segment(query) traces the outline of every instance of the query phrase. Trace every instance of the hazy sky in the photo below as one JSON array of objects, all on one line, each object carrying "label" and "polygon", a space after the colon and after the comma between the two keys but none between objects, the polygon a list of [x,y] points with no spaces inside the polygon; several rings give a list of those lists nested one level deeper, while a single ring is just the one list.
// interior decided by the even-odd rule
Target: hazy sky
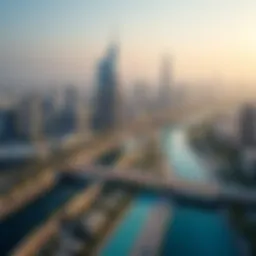
[{"label": "hazy sky", "polygon": [[92,77],[97,59],[104,54],[105,49],[112,40],[119,40],[121,52],[121,70],[123,79],[129,80],[140,79],[156,80],[158,73],[162,56],[168,54],[172,55],[175,75],[180,80],[214,77],[223,77],[227,80],[236,81],[256,81],[256,0],[250,0],[100,0],[0,0],[0,82],[22,84],[59,83],[73,82],[81,84]]}]

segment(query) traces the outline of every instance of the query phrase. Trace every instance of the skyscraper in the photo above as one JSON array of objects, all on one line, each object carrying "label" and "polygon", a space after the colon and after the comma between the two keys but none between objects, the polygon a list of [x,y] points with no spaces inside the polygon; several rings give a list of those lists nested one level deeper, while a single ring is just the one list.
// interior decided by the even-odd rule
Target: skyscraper
[{"label": "skyscraper", "polygon": [[100,62],[98,68],[96,76],[97,86],[94,104],[94,111],[92,123],[94,131],[98,131],[109,130],[114,129],[118,121],[119,102],[120,98],[119,90],[118,85],[118,73],[117,69],[118,65],[118,46],[114,44],[109,47],[106,54]]},{"label": "skyscraper", "polygon": [[16,122],[15,124],[16,118],[14,109],[10,108],[6,109],[0,109],[0,142],[4,142],[11,141],[15,140],[17,136],[16,127]]},{"label": "skyscraper", "polygon": [[241,145],[244,147],[255,147],[256,145],[256,110],[254,105],[247,105],[245,106],[244,106],[242,110],[241,110],[239,123],[240,131],[240,135]]},{"label": "skyscraper", "polygon": [[54,130],[54,127],[56,119],[57,114],[56,101],[55,95],[51,89],[48,93],[43,96],[42,103],[42,108],[44,128],[44,132],[47,134],[51,134],[52,130]]},{"label": "skyscraper", "polygon": [[167,108],[170,106],[171,100],[171,90],[172,82],[171,65],[170,60],[168,56],[165,56],[163,59],[160,70],[160,78],[159,91],[159,95],[158,104],[160,108]]},{"label": "skyscraper", "polygon": [[248,179],[251,180],[253,179],[255,182],[256,174],[255,172],[256,164],[256,113],[255,106],[252,104],[246,104],[242,109],[240,113],[239,125],[240,151],[240,159],[242,168],[243,176]]}]

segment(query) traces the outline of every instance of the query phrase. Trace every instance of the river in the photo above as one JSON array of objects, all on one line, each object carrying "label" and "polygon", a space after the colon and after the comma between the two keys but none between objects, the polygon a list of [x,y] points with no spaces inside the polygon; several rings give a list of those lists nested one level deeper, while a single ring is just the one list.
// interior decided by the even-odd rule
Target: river
[{"label": "river", "polygon": [[[193,255],[202,256],[235,256],[239,255],[236,236],[229,224],[225,215],[220,210],[206,210],[176,205],[175,202],[168,201],[170,212],[167,227],[165,230],[161,247],[161,255],[184,256],[189,256]],[[143,194],[134,200],[132,205],[119,225],[102,248],[100,256],[107,256],[118,255],[127,256],[134,251],[134,245],[145,227],[148,217],[155,207],[157,207],[159,201],[164,201],[163,199],[153,196]],[[186,137],[186,132],[183,127],[177,127],[173,129],[165,131],[163,135],[162,145],[170,164],[176,175],[185,179],[206,182],[210,182],[214,178],[209,170],[207,170],[190,147]]]},{"label": "river", "polygon": [[[173,219],[169,225],[165,240],[163,247],[163,255],[175,255],[179,256],[196,255],[201,256],[205,255],[210,256],[232,256],[239,255],[237,245],[237,240],[234,233],[229,224],[225,215],[219,210],[203,210],[195,209],[190,207],[174,206],[174,214]],[[205,169],[205,165],[202,164],[190,147],[184,130],[180,129],[175,129],[175,130],[167,134],[164,146],[169,160],[173,168],[176,172],[175,174],[186,179],[205,182],[206,181],[210,183],[213,178],[211,171]]]},{"label": "river", "polygon": [[[169,218],[166,218],[166,228],[162,246],[163,255],[186,256],[186,255],[213,256],[217,255],[234,256],[238,255],[236,244],[237,242],[234,233],[230,228],[225,216],[218,211],[202,210],[178,206],[168,200],[147,194],[142,194],[134,200],[130,208],[121,222],[103,248],[101,252],[102,256],[122,255],[123,256],[128,255],[134,249],[134,245],[141,235],[143,228],[153,219],[149,217],[154,214],[155,208],[164,206],[164,212],[167,208],[170,211]],[[0,223],[0,255],[6,255],[22,238],[36,227],[42,223],[57,209],[62,205],[71,197],[80,191],[81,187],[70,184],[65,184],[59,183],[56,187],[16,213],[10,216]],[[176,171],[176,175],[183,177],[185,179],[206,181],[210,182],[212,178],[205,168],[201,165],[196,156],[190,148],[186,140],[186,134],[184,129],[176,128],[170,131],[165,131],[162,142],[163,148],[167,155],[170,163]]]}]

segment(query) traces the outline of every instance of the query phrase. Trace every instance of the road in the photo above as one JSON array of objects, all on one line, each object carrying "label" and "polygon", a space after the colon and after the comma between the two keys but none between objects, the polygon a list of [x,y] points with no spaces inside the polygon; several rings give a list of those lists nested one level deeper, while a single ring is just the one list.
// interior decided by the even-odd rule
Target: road
[{"label": "road", "polygon": [[[223,106],[221,103],[218,107],[214,106],[206,110],[202,110],[202,106],[195,105],[187,106],[183,108],[181,107],[174,110],[167,111],[163,113],[145,118],[128,126],[123,129],[117,130],[105,135],[97,136],[89,143],[83,146],[79,144],[78,150],[73,149],[69,154],[63,153],[63,158],[55,160],[53,165],[50,165],[46,168],[35,174],[34,168],[32,171],[25,172],[25,177],[22,178],[22,182],[16,185],[11,190],[0,196],[0,219],[2,219],[30,202],[39,195],[43,193],[52,186],[55,184],[49,183],[47,187],[40,186],[41,180],[43,180],[42,176],[46,174],[50,175],[56,171],[56,169],[62,169],[62,167],[67,167],[76,165],[81,163],[85,164],[90,162],[105,151],[111,148],[121,144],[125,141],[126,138],[132,135],[136,137],[140,134],[148,133],[158,129],[167,123],[180,121],[185,119],[189,116],[195,116],[195,114],[201,118],[201,116],[208,116],[214,112],[222,110]],[[32,186],[34,184],[38,184],[38,188]],[[30,187],[34,188],[32,192]],[[224,107],[227,108],[225,103]]]},{"label": "road", "polygon": [[[65,215],[75,218],[81,211],[85,211],[89,207],[91,203],[97,196],[100,192],[102,188],[102,184],[93,184],[95,185],[90,185],[85,189],[78,191],[74,192],[80,192],[73,196],[70,201],[63,204],[54,206],[56,207],[61,206],[56,213],[51,211],[51,216],[50,214],[45,222],[45,216],[42,216],[42,210],[43,204],[41,207],[37,207],[34,211],[38,211],[37,215],[37,220],[40,220],[40,222],[35,222],[32,218],[31,222],[24,219],[28,214],[33,215],[32,209],[28,212],[21,218],[15,222],[18,225],[22,225],[19,223],[25,223],[23,225],[29,226],[30,228],[16,235],[16,240],[7,248],[12,247],[17,243],[17,239],[21,240],[20,243],[13,253],[13,255],[18,256],[33,256],[40,247],[58,232],[58,225],[60,217],[65,211]],[[125,155],[119,159],[115,165],[117,167],[123,169],[130,167],[140,156],[139,152],[134,151],[132,154]],[[43,212],[49,211],[47,203],[53,205],[51,200],[45,198],[46,208]],[[9,222],[4,225],[7,227],[11,225],[13,231],[14,227],[13,227],[11,222]],[[1,252],[3,247],[0,246]],[[70,189],[70,186],[67,187]],[[20,239],[23,237],[23,240]],[[4,244],[4,238],[3,241]]]}]

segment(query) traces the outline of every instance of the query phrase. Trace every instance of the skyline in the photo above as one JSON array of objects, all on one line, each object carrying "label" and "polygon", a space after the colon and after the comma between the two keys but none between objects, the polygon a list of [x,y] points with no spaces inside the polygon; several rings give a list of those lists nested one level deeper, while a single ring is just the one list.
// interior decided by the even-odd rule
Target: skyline
[{"label": "skyline", "polygon": [[121,78],[128,83],[134,80],[141,79],[155,84],[159,78],[159,71],[162,57],[167,54],[172,56],[175,79],[180,80],[207,79],[218,78],[231,82],[256,82],[256,75],[254,68],[256,64],[256,38],[254,31],[256,23],[256,2],[251,0],[228,0],[224,2],[220,0],[188,0],[172,1],[166,0],[138,1],[132,0],[128,2],[121,0],[97,1],[67,0],[45,1],[37,2],[29,0],[15,2],[7,1],[0,2],[0,33],[1,37],[0,48],[0,70],[1,84],[32,84],[63,83],[88,84],[93,82],[95,69],[99,60],[113,40],[117,40],[120,46]]}]

